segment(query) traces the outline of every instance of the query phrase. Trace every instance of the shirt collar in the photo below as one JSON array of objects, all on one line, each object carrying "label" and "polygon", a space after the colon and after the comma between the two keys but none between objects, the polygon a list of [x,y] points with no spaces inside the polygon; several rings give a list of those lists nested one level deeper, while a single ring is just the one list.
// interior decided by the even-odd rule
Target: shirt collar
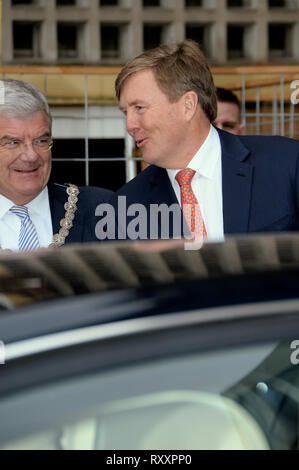
[{"label": "shirt collar", "polygon": [[[196,173],[209,179],[213,179],[216,173],[217,164],[221,156],[221,148],[220,139],[218,133],[214,127],[210,124],[210,130],[208,135],[204,142],[187,166],[187,167],[192,169],[196,171]],[[170,170],[168,169],[167,171],[170,179],[173,183],[176,173],[181,169],[174,169]]]},{"label": "shirt collar", "polygon": [[[48,187],[46,186],[40,194],[26,205],[29,209],[29,213],[35,213],[44,219],[47,213],[45,209],[46,205],[48,205]],[[14,204],[11,200],[0,194],[0,218],[1,220],[4,216]]]}]

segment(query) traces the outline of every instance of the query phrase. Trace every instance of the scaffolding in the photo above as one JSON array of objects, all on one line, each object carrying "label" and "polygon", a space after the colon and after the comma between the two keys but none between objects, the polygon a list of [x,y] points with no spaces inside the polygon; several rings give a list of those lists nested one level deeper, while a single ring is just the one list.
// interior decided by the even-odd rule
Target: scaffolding
[{"label": "scaffolding", "polygon": [[[279,135],[299,139],[299,66],[239,66],[237,67],[211,67],[215,85],[230,89],[236,93],[240,100],[242,118],[246,134],[254,135]],[[53,121],[57,118],[57,110],[61,107],[65,108],[79,106],[84,112],[84,119],[85,151],[81,158],[66,158],[68,162],[79,161],[85,163],[85,184],[89,185],[90,160],[89,151],[89,137],[88,133],[91,107],[96,106],[109,106],[117,108],[117,104],[114,92],[114,81],[121,67],[57,66],[2,66],[0,70],[2,78],[19,78],[34,84],[45,94],[52,109]],[[125,120],[120,116],[122,123],[122,137],[125,143],[124,148],[124,155],[117,158],[113,157],[113,162],[118,161],[125,162],[126,181],[132,179],[141,168],[135,162],[142,161],[142,157],[136,150],[133,139],[125,132]],[[106,162],[112,161],[112,157],[105,158],[92,158],[93,162],[97,161]]]}]

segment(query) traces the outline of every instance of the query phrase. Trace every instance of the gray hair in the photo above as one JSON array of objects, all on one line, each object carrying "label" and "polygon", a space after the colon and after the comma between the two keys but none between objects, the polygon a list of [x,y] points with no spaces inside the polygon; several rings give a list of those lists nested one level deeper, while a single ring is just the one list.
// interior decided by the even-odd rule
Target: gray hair
[{"label": "gray hair", "polygon": [[0,115],[15,118],[24,118],[33,114],[39,111],[44,112],[49,122],[50,129],[52,124],[52,119],[48,103],[45,97],[37,87],[25,81],[13,79],[0,79]]}]

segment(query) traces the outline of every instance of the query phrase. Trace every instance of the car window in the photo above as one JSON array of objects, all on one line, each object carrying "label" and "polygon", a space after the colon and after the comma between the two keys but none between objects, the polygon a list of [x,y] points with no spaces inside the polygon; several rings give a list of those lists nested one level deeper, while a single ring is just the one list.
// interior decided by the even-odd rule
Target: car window
[{"label": "car window", "polygon": [[0,446],[4,449],[34,449],[38,448],[61,449],[193,449],[209,448],[224,449],[232,448],[236,449],[297,448],[298,398],[298,367],[296,363],[296,349],[291,348],[292,340],[277,343],[260,343],[252,345],[190,354],[181,354],[171,358],[162,358],[100,372],[85,374],[39,387],[2,399],[0,405],[0,414],[5,425],[0,427]]}]

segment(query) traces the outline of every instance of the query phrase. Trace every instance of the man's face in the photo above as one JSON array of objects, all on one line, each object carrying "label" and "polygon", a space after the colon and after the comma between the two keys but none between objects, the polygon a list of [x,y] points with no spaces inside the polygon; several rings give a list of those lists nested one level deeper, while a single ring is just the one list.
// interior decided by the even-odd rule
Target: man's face
[{"label": "man's face", "polygon": [[146,162],[155,164],[165,168],[180,168],[184,155],[184,144],[186,121],[184,118],[184,108],[181,98],[174,103],[170,102],[167,96],[162,92],[158,86],[153,73],[150,69],[145,69],[129,76],[125,81],[121,89],[120,102],[120,108],[126,116],[126,125],[128,133],[135,139],[137,146],[141,149],[143,158]]},{"label": "man's face", "polygon": [[41,192],[48,182],[51,170],[51,150],[41,150],[38,145],[32,143],[38,139],[46,139],[51,137],[51,130],[47,118],[43,112],[37,112],[23,119],[0,116],[0,193],[18,205],[23,205],[31,201]]},{"label": "man's face", "polygon": [[238,105],[234,103],[217,101],[217,115],[216,119],[213,124],[218,128],[237,135],[242,135],[244,132],[243,126],[240,122],[240,111]]}]

